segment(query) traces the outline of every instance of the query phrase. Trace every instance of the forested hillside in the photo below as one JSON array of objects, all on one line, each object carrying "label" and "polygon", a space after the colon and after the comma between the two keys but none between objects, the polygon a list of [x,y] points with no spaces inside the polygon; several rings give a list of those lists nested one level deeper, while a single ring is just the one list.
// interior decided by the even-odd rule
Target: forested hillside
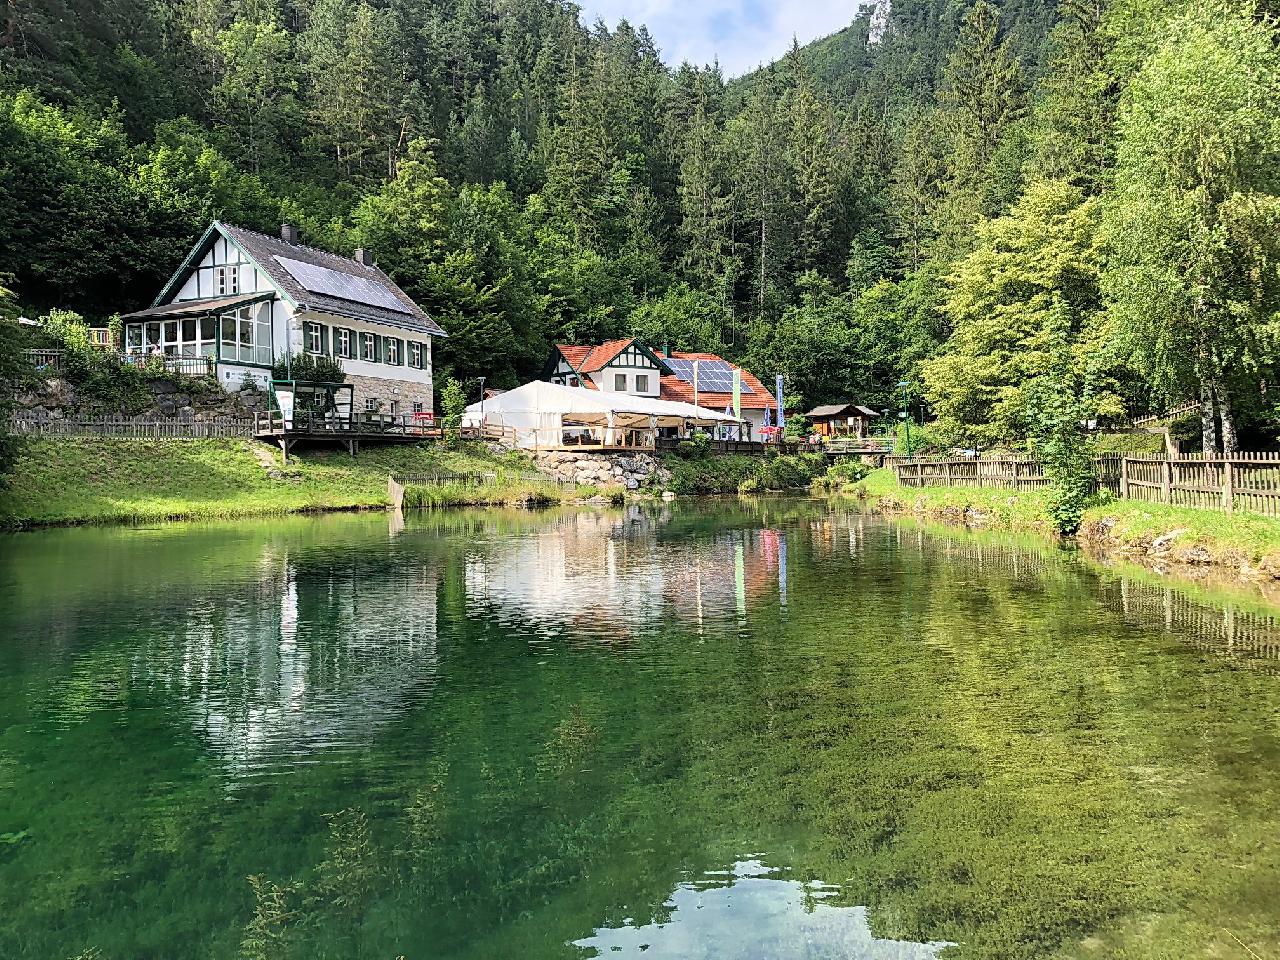
[{"label": "forested hillside", "polygon": [[21,309],[70,308],[96,319],[147,303],[212,217],[274,232],[282,218],[300,222],[306,242],[344,252],[362,244],[451,333],[438,358],[446,374],[508,385],[537,373],[550,343],[640,334],[654,344],[727,353],[765,377],[784,372],[794,400],[899,404],[898,381],[956,442],[986,444],[1046,434],[1082,419],[1119,420],[1172,403],[1204,400],[1206,442],[1234,446],[1242,430],[1255,442],[1272,435],[1280,289],[1280,58],[1270,4],[1209,0],[893,0],[886,32],[870,44],[866,11],[847,29],[728,85],[716,66],[667,65],[643,26],[583,26],[573,5],[545,0],[14,0],[0,18],[0,270]]}]

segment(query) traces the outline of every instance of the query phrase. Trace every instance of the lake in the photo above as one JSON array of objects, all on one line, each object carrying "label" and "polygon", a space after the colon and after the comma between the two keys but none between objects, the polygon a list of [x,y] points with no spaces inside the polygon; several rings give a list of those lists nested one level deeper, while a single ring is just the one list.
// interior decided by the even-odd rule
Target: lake
[{"label": "lake", "polygon": [[1280,957],[1280,623],[1249,596],[1176,589],[1139,570],[1105,570],[1036,541],[915,526],[817,500],[779,498],[590,511],[337,515],[206,525],[54,530],[0,538],[0,956],[7,958],[380,958],[486,960],[603,957],[749,960]]}]

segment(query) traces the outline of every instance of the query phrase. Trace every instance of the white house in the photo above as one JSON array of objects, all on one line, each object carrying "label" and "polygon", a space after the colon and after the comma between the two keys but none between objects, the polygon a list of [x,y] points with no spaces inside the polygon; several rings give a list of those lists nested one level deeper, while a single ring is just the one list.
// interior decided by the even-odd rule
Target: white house
[{"label": "white house", "polygon": [[636,339],[627,338],[596,345],[555,345],[547,361],[542,379],[555,384],[691,404],[719,412],[732,410],[734,372],[739,376],[741,417],[750,436],[759,437],[762,427],[777,424],[777,404],[772,394],[751,372],[713,354],[666,351],[658,354]]},{"label": "white house", "polygon": [[230,391],[239,389],[247,377],[265,388],[274,363],[287,355],[324,354],[337,358],[354,390],[355,409],[406,415],[432,412],[432,340],[446,335],[373,261],[371,252],[357,249],[350,259],[298,243],[298,228],[285,223],[278,238],[214,221],[149,308],[123,316],[125,353],[140,355],[162,354],[167,358],[205,358],[219,383]]}]

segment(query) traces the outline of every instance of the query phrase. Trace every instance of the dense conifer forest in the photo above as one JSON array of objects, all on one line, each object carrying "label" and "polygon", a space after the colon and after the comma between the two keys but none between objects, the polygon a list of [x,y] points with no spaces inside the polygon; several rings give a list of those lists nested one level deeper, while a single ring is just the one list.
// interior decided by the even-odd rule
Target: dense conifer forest
[{"label": "dense conifer forest", "polygon": [[301,223],[305,242],[344,253],[363,245],[451,334],[438,356],[444,375],[508,386],[538,374],[550,343],[639,334],[655,345],[723,352],[767,378],[783,372],[794,403],[847,399],[884,407],[907,402],[960,444],[983,445],[1052,436],[1082,419],[1113,423],[1179,403],[1201,402],[1203,443],[1228,449],[1274,436],[1276,411],[1270,389],[1280,355],[1280,61],[1273,0],[880,0],[886,29],[873,31],[868,8],[845,30],[732,81],[714,65],[668,64],[642,24],[584,25],[573,4],[545,0],[16,0],[0,11],[0,264],[8,312],[71,309],[95,321],[147,303],[213,217],[274,233],[282,219]]}]

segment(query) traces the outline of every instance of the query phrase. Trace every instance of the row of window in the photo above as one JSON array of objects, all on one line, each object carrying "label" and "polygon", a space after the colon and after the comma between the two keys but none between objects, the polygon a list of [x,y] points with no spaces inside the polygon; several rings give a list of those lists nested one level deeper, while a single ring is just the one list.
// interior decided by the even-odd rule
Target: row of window
[{"label": "row of window", "polygon": [[304,325],[304,343],[306,351],[313,354],[329,354],[342,359],[358,359],[368,362],[408,366],[415,369],[426,369],[430,360],[430,349],[428,344],[368,332],[358,331],[307,321]]},{"label": "row of window", "polygon": [[[649,375],[645,374],[635,374],[635,391],[639,393],[646,393],[649,389]],[[616,373],[614,376],[614,387],[615,391],[623,392],[627,391],[627,375],[624,373]]]},{"label": "row of window", "polygon": [[[365,412],[376,412],[380,409],[381,401],[377,397],[370,396],[365,398]],[[400,403],[396,400],[389,401],[389,413],[394,416],[400,414]],[[416,401],[412,403],[412,413],[419,414],[424,412],[424,403]]]},{"label": "row of window", "polygon": [[243,307],[219,318],[205,317],[129,324],[125,326],[125,347],[127,352],[189,357],[219,357],[226,362],[254,363],[267,366],[272,363],[271,304],[267,303]]}]

